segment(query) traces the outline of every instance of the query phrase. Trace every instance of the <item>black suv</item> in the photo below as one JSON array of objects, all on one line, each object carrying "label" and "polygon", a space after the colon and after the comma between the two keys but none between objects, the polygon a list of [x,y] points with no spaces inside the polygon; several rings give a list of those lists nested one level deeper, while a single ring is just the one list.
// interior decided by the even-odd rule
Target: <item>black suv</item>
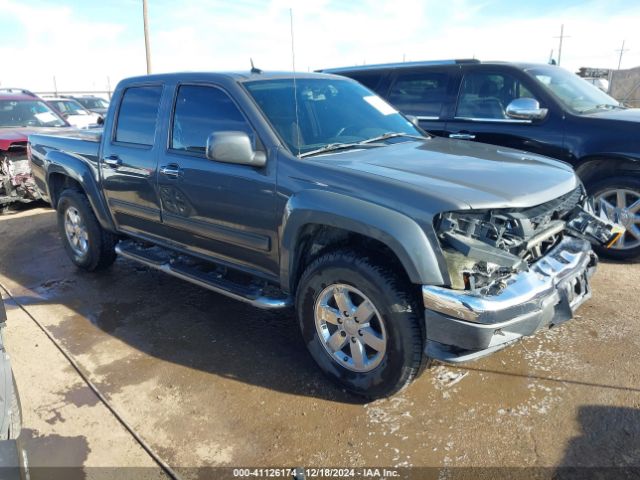
[{"label": "black suv", "polygon": [[627,230],[613,248],[601,253],[611,257],[623,259],[640,256],[640,109],[629,109],[577,76],[556,66],[497,62],[481,62],[477,60],[452,60],[432,62],[413,62],[326,69],[321,71],[347,76],[356,80],[378,93],[406,115],[415,116],[421,127],[435,135],[512,147],[553,157],[570,163],[608,215],[623,224]]}]

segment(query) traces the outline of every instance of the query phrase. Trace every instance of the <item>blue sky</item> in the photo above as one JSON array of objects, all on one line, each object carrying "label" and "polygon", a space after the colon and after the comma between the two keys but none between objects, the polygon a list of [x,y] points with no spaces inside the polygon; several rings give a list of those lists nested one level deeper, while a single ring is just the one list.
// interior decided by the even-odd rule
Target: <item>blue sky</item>
[{"label": "blue sky", "polygon": [[[250,57],[263,69],[291,69],[291,48],[289,30],[289,8],[293,8],[297,70],[310,70],[331,66],[409,60],[476,57],[481,59],[547,62],[552,49],[557,57],[559,26],[564,23],[567,37],[563,45],[562,65],[571,70],[584,66],[613,67],[617,65],[617,50],[626,39],[623,67],[640,66],[640,34],[636,33],[640,18],[640,2],[628,0],[548,0],[526,1],[489,0],[357,0],[353,1],[251,0],[148,0],[149,6],[153,71],[247,69]],[[51,89],[54,75],[59,89],[104,89],[109,78],[112,84],[124,76],[141,74],[145,72],[141,0],[90,1],[86,0],[0,0],[0,54],[5,66],[0,72],[0,84],[6,86],[18,85],[37,90]]]}]

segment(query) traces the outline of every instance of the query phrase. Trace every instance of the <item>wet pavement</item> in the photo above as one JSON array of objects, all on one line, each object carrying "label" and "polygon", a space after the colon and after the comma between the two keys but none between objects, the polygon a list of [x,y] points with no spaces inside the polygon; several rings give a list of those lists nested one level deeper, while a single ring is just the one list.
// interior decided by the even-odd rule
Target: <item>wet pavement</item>
[{"label": "wet pavement", "polygon": [[[264,312],[122,259],[105,273],[89,274],[76,271],[62,250],[52,210],[40,208],[0,217],[0,282],[62,345],[138,433],[172,466],[476,466],[640,466],[640,264],[603,263],[593,280],[594,298],[580,309],[575,320],[521,342],[490,357],[459,367],[436,365],[400,394],[388,399],[365,404],[333,386],[319,372],[304,347],[292,312]],[[15,308],[9,308],[8,342],[25,411],[25,429],[30,429],[27,443],[36,458],[46,463],[51,446],[73,420],[64,409],[96,409],[98,400],[79,380],[65,391],[57,390],[56,402],[45,409],[39,403],[48,392],[27,377],[48,374],[49,365],[35,361],[26,345],[34,342]],[[85,439],[98,464],[149,465],[150,459],[133,447],[116,457]],[[67,463],[91,463],[91,456],[79,454]]]}]

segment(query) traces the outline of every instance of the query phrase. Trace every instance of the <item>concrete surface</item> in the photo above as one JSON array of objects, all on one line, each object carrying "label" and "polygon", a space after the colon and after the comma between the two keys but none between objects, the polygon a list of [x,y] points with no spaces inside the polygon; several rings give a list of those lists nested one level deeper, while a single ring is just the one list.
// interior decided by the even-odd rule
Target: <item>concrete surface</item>
[{"label": "concrete surface", "polygon": [[[261,311],[121,259],[106,273],[88,274],[76,271],[64,253],[56,231],[54,211],[39,208],[0,218],[0,281],[63,345],[122,414],[171,466],[372,466],[640,466],[640,264],[603,263],[593,280],[594,298],[579,310],[577,319],[557,328],[538,334],[492,356],[459,368],[439,365],[426,371],[413,385],[393,398],[365,404],[335,388],[320,374],[301,342],[294,318],[290,313]],[[8,342],[22,399],[31,459],[68,465],[151,465],[150,459],[88,391],[52,346],[22,313],[9,305]]]}]

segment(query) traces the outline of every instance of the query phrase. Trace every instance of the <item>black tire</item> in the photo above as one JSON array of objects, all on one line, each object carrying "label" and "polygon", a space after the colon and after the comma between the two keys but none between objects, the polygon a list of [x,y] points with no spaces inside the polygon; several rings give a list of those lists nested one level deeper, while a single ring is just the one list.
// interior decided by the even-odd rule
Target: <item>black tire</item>
[{"label": "black tire", "polygon": [[[80,268],[87,271],[96,271],[108,268],[116,259],[115,246],[118,241],[118,237],[112,233],[105,230],[101,227],[86,196],[82,193],[75,190],[65,190],[61,195],[57,207],[58,227],[66,251],[73,263]],[[67,210],[72,207],[76,209],[86,227],[88,239],[88,251],[82,255],[74,251],[65,231],[65,217]]]},{"label": "black tire", "polygon": [[[626,189],[636,191],[640,196],[640,177],[632,176],[625,177],[621,176],[607,177],[591,182],[586,186],[589,194],[596,197],[608,190],[619,189]],[[621,261],[626,260],[636,259],[640,257],[640,245],[635,247],[624,249],[614,249],[602,247],[595,247],[596,252],[603,257]]]},{"label": "black tire", "polygon": [[[384,397],[394,394],[410,383],[421,369],[423,360],[424,332],[422,310],[419,306],[417,290],[391,269],[377,264],[369,258],[348,250],[340,250],[322,255],[310,264],[301,277],[296,298],[296,308],[302,335],[309,351],[321,370],[331,379],[350,392],[371,399]],[[327,352],[317,332],[314,313],[316,301],[323,290],[332,284],[346,284],[356,288],[368,297],[381,316],[387,336],[386,351],[380,363],[373,370],[363,373],[350,370],[341,365]]]}]

